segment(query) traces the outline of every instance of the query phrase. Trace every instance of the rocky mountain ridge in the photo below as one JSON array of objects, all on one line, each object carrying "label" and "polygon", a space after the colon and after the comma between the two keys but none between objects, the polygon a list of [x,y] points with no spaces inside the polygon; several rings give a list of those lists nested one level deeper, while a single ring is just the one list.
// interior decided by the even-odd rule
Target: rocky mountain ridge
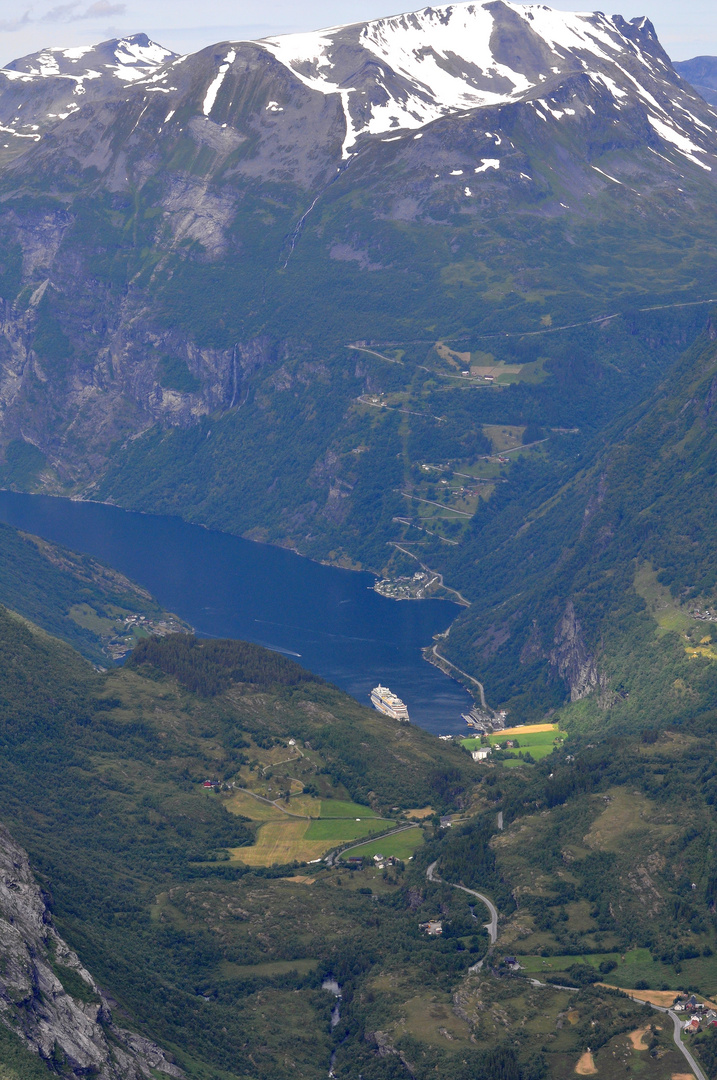
[{"label": "rocky mountain ridge", "polygon": [[711,106],[717,106],[717,58],[712,56],[699,56],[689,60],[676,62],[674,66],[678,73],[692,85]]},{"label": "rocky mountain ridge", "polygon": [[[146,108],[153,93],[173,104],[159,130],[177,115],[177,106],[189,105],[194,114],[215,119],[236,96],[237,83],[264,70],[276,82],[276,98],[263,103],[276,135],[285,129],[293,103],[282,99],[282,76],[269,61],[272,57],[290,77],[289,86],[295,92],[297,84],[330,99],[342,111],[345,128],[340,151],[343,160],[356,152],[363,138],[418,130],[438,119],[485,107],[530,100],[545,112],[551,106],[541,99],[569,76],[581,73],[609,92],[619,112],[620,102],[636,92],[649,107],[648,120],[661,139],[687,156],[711,151],[700,138],[709,127],[685,105],[684,90],[648,19],[555,11],[545,6],[487,2],[455,4],[316,32],[285,35],[253,42],[233,41],[179,57],[141,35],[74,49],[50,49],[12,62],[0,74],[0,87],[19,84],[34,97],[42,84],[64,81],[72,86],[73,101],[45,119],[63,119],[80,107],[78,99],[96,100],[99,93],[121,99],[128,84],[135,83]],[[0,116],[6,124],[20,120],[10,117],[0,89]],[[40,140],[37,134],[4,127],[6,134]],[[330,129],[336,109],[327,109]],[[560,119],[576,115],[563,108]]]},{"label": "rocky mountain ridge", "polygon": [[153,42],[143,33],[124,38],[106,41],[94,46],[81,46],[73,48],[48,48],[13,61],[0,71],[0,161],[9,160],[25,151],[28,144],[39,142],[44,134],[54,128],[83,105],[120,94],[127,85],[150,76],[177,55]]},{"label": "rocky mountain ridge", "polygon": [[65,943],[53,925],[47,902],[33,875],[26,852],[14,841],[6,829],[0,825],[0,949],[4,961],[0,980],[0,1020],[14,1032],[55,1071],[62,1068],[62,1074],[80,1077],[94,1076],[101,1080],[139,1080],[160,1074],[177,1077],[183,1075],[150,1040],[119,1028],[114,1024],[109,1006],[101,991],[74,951]]}]

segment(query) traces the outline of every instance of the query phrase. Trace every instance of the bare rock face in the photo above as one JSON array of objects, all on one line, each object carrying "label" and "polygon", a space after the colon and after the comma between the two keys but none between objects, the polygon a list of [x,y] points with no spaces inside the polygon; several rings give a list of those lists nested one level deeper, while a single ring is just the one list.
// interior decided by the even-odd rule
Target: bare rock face
[{"label": "bare rock face", "polygon": [[550,663],[569,686],[571,701],[577,701],[587,696],[601,684],[595,658],[589,652],[582,636],[581,627],[576,615],[572,601],[568,601],[563,614],[556,628],[554,639],[554,647],[550,655]]},{"label": "bare rock face", "polygon": [[[21,1037],[28,1047],[49,1063],[60,1058],[69,1072],[79,1078],[91,1075],[101,1080],[138,1080],[152,1076],[151,1069],[176,1077],[183,1076],[181,1070],[168,1061],[161,1049],[145,1038],[115,1027],[108,1005],[91,975],[53,927],[45,899],[34,878],[26,852],[14,842],[7,830],[0,826],[0,1021]],[[81,980],[86,989],[79,998],[67,993],[57,973],[71,986]]]}]

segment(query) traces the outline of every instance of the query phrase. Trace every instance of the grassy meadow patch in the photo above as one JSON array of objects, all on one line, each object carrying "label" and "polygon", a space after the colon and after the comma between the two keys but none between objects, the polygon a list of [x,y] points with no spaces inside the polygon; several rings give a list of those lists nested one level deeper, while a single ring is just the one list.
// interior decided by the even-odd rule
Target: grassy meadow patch
[{"label": "grassy meadow patch", "polygon": [[413,828],[382,838],[377,839],[352,849],[347,854],[369,858],[378,854],[403,860],[407,860],[424,842],[423,830],[419,828]]},{"label": "grassy meadow patch", "polygon": [[275,805],[255,797],[248,792],[239,791],[224,802],[225,808],[230,812],[246,818],[252,821],[266,821],[286,819],[287,815]]},{"label": "grassy meadow patch", "polygon": [[308,819],[292,818],[284,815],[282,820],[266,820],[257,831],[255,843],[251,846],[230,849],[231,861],[253,866],[285,865],[294,861],[310,861],[319,859],[334,847],[356,840],[381,830],[387,824],[378,818],[369,818],[358,821],[350,818],[322,819]]}]

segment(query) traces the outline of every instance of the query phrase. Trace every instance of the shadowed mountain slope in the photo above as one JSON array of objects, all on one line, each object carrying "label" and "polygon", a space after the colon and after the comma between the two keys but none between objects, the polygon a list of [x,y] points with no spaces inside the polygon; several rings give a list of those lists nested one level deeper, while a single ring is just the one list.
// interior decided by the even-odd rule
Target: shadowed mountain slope
[{"label": "shadowed mountain slope", "polygon": [[677,62],[673,65],[682,77],[693,85],[705,100],[711,105],[717,105],[717,58],[710,56],[700,56],[689,60]]}]

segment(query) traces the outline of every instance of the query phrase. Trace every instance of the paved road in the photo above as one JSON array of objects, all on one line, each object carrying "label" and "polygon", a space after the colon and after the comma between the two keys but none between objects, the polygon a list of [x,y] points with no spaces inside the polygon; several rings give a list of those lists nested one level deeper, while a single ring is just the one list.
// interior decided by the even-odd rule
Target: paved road
[{"label": "paved road", "polygon": [[[457,666],[445,658],[438,650],[439,641],[431,649],[433,655],[439,663],[435,665],[440,668],[442,663],[477,686],[479,693],[481,702],[481,706],[484,711],[489,711],[485,696],[483,684],[472,676],[458,668]],[[448,630],[442,635],[436,635],[443,640],[448,636]],[[450,672],[443,672],[450,675]]]},{"label": "paved road", "polygon": [[489,912],[490,916],[490,922],[484,925],[490,935],[491,944],[495,944],[498,934],[498,913],[497,909],[491,901],[484,894],[460,885],[443,881],[434,873],[437,863],[437,859],[427,868],[426,875],[429,881],[436,883],[442,883],[458,889],[477,898],[485,905]]},{"label": "paved road", "polygon": [[[391,542],[393,546],[419,563],[423,570],[436,576],[441,587],[456,596],[458,603],[468,607],[471,606],[469,601],[459,592],[455,589],[446,585],[444,581],[443,576],[440,572],[431,569],[425,564],[412,552],[408,551],[398,543]],[[450,543],[456,543],[452,541],[447,541]],[[443,636],[447,636],[447,631]],[[424,532],[429,530],[420,530]],[[433,533],[430,535],[439,535]]]},{"label": "paved road", "polygon": [[349,846],[331,852],[324,858],[328,866],[333,866],[338,857],[356,848],[361,847],[371,842],[387,839],[395,834],[415,828],[419,827],[418,824],[408,824],[377,835],[369,835]]},{"label": "paved road", "polygon": [[671,1009],[661,1007],[650,1003],[655,1010],[669,1015],[672,1020],[674,1025],[673,1038],[677,1047],[685,1057],[697,1080],[707,1080],[706,1076],[697,1063],[690,1051],[681,1039],[680,1034],[682,1023],[679,1016]]}]

